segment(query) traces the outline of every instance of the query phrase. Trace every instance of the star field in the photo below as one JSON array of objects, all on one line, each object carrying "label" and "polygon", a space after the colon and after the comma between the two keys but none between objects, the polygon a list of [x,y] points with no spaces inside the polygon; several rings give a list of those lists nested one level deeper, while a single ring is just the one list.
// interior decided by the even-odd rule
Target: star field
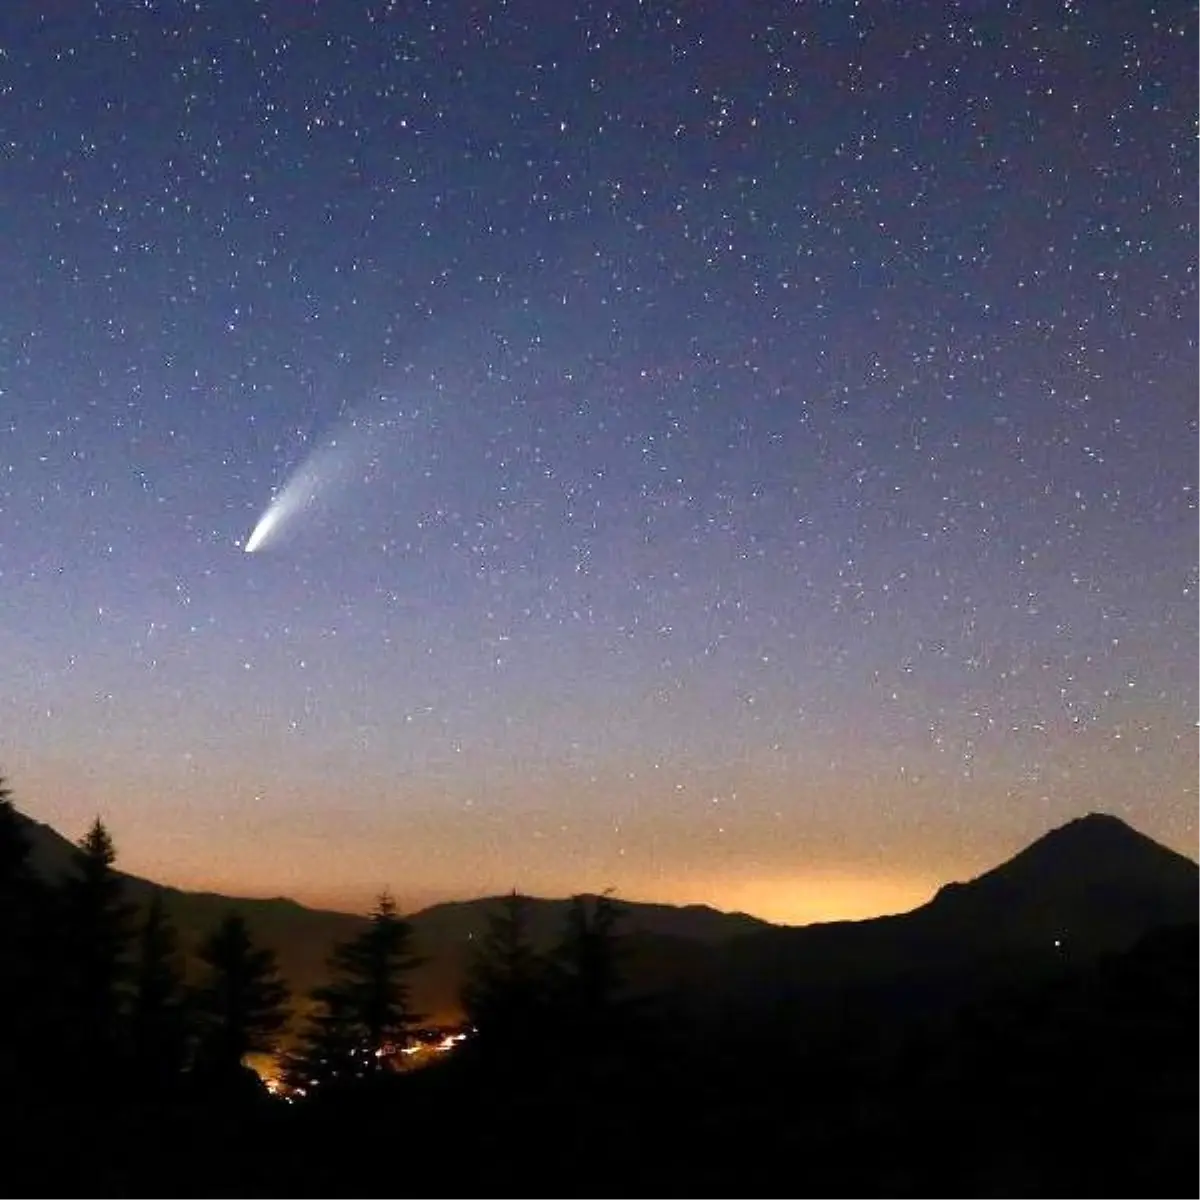
[{"label": "star field", "polygon": [[[1186,3],[584,3],[100,2],[90,5],[12,3],[0,15],[0,200],[6,247],[0,307],[0,765],[25,809],[73,835],[102,812],[129,870],[178,884],[360,908],[385,883],[407,904],[518,887],[546,895],[613,885],[628,898],[695,900],[796,920],[897,910],[1002,858],[1052,825],[1100,808],[1191,854],[1196,841],[1196,23]],[[309,463],[323,473],[280,544],[241,553],[265,507]]]}]

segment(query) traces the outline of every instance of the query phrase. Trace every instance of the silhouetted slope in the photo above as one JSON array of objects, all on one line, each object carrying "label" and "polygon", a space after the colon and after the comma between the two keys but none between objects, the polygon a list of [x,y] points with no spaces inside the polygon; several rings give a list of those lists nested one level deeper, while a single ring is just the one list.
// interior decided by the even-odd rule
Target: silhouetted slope
[{"label": "silhouetted slope", "polygon": [[954,1005],[972,990],[1090,960],[1103,953],[1123,951],[1154,928],[1194,921],[1200,896],[1200,870],[1195,863],[1140,834],[1113,816],[1090,815],[1055,829],[1006,862],[969,882],[945,886],[929,903],[906,914],[864,921],[764,930],[723,947],[690,983],[707,1007],[747,1008],[868,1004],[882,998],[894,1003]]},{"label": "silhouetted slope", "polygon": [[22,813],[18,813],[30,848],[30,861],[35,873],[48,880],[57,880],[69,869],[76,852],[74,844],[50,826],[29,817]]}]

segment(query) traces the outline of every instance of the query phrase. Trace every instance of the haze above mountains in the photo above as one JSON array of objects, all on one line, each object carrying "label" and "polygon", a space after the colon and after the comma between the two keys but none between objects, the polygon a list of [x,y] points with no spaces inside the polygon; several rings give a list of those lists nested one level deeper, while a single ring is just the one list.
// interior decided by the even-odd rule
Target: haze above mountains
[{"label": "haze above mountains", "polygon": [[[820,1003],[855,992],[926,993],[932,986],[949,1001],[958,990],[946,981],[1047,966],[1065,958],[1074,963],[1126,948],[1155,927],[1196,921],[1200,871],[1195,862],[1149,839],[1115,817],[1093,813],[1047,833],[1011,859],[969,882],[946,884],[929,903],[897,916],[805,926],[784,926],[703,906],[679,907],[621,900],[631,989],[704,998],[705,1005],[750,1010],[781,1001]],[[184,891],[125,875],[130,897],[140,903],[160,889],[187,950],[232,909],[243,913],[256,939],[276,949],[283,972],[298,997],[324,980],[325,961],[333,945],[360,932],[365,917],[309,908],[290,900],[244,898]],[[498,901],[495,897],[434,905],[410,915],[416,948],[426,960],[412,978],[415,1005],[432,1020],[451,1021],[459,1017],[458,994],[471,956]],[[35,869],[50,879],[68,870],[75,848],[50,827],[25,817]],[[550,947],[562,927],[567,901],[531,898],[528,905],[531,940],[538,949]]]}]

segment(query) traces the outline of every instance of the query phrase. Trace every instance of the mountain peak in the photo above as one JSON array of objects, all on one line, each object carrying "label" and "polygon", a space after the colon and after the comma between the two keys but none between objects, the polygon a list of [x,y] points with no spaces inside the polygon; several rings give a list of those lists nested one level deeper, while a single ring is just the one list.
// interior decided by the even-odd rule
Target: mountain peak
[{"label": "mountain peak", "polygon": [[1049,867],[1062,870],[1083,868],[1090,874],[1115,872],[1123,877],[1146,869],[1158,873],[1168,863],[1195,868],[1195,864],[1140,832],[1115,815],[1102,812],[1092,812],[1052,829],[993,872],[1007,872],[1034,864],[1041,869]]},{"label": "mountain peak", "polygon": [[1073,820],[1058,828],[1066,828],[1072,826],[1083,826],[1119,828],[1136,833],[1126,822],[1113,814],[1100,811],[1093,811]]},{"label": "mountain peak", "polygon": [[1019,941],[1041,938],[1056,942],[1069,931],[1089,931],[1087,936],[1099,946],[1122,949],[1148,928],[1193,919],[1200,892],[1200,874],[1196,863],[1142,834],[1114,815],[1094,811],[1051,830],[1008,860],[967,883],[953,884],[941,889],[926,909],[939,920],[951,919],[993,929]]},{"label": "mountain peak", "polygon": [[1051,830],[1044,836],[1049,837],[1069,831],[1104,831],[1111,834],[1131,835],[1138,839],[1149,840],[1126,822],[1113,814],[1100,811],[1092,811],[1080,817],[1072,819],[1063,825]]}]

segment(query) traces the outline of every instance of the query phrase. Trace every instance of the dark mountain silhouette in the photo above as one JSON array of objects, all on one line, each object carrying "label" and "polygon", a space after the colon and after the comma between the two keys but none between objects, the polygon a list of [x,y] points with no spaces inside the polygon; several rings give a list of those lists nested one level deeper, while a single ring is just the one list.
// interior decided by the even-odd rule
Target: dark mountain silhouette
[{"label": "dark mountain silhouette", "polygon": [[[297,997],[326,981],[326,960],[334,944],[355,938],[366,926],[365,916],[309,908],[287,898],[244,898],[175,889],[124,873],[129,897],[142,905],[159,889],[185,949],[190,951],[233,909],[243,914],[254,941],[276,948],[282,971]],[[452,1022],[460,1017],[459,991],[473,953],[502,897],[441,903],[407,915],[413,926],[415,950],[427,961],[412,976],[415,1008],[433,1020]],[[648,984],[673,979],[677,971],[661,969],[676,960],[691,961],[698,951],[770,925],[747,914],[723,912],[703,905],[677,906],[621,900],[623,931],[629,934],[634,947],[649,946],[631,957],[644,965],[637,975]],[[47,879],[59,878],[69,867],[75,852],[73,844],[47,825],[25,818],[35,869]],[[548,950],[562,932],[569,901],[531,897],[527,898],[528,932],[533,946],[540,951]]]},{"label": "dark mountain silhouette", "polygon": [[[930,902],[904,915],[790,928],[702,906],[680,907],[624,901],[629,973],[634,988],[691,994],[707,1012],[873,1002],[880,997],[919,1005],[935,994],[946,1006],[959,1001],[963,990],[1126,950],[1152,928],[1194,921],[1200,892],[1200,870],[1194,862],[1158,844],[1113,816],[1093,813],[1049,832],[1011,859],[969,882],[946,884]],[[233,908],[242,913],[254,938],[276,948],[285,977],[298,995],[325,981],[325,960],[334,944],[356,936],[364,928],[364,917],[309,908],[287,899],[240,898],[163,888],[165,904],[189,949]],[[474,949],[500,897],[439,904],[410,915],[416,948],[428,960],[413,976],[415,1005],[435,1021],[457,1018],[459,988]],[[28,821],[35,867],[48,878],[62,874],[75,850],[49,826]],[[530,938],[538,949],[548,948],[562,929],[567,900],[529,899]],[[158,885],[126,875],[131,899],[144,904]]]},{"label": "dark mountain silhouette", "polygon": [[967,926],[986,931],[990,943],[1022,949],[1054,945],[1069,952],[1093,954],[1126,949],[1150,929],[1196,918],[1198,864],[1164,847],[1109,814],[1092,813],[1049,832],[1007,862],[968,883],[944,886],[922,913],[924,922],[951,937]]},{"label": "dark mountain silhouette", "polygon": [[729,1009],[837,1006],[844,1010],[879,1002],[950,1009],[978,989],[1058,972],[1128,948],[1154,928],[1194,922],[1200,897],[1200,869],[1193,861],[1162,846],[1110,815],[1090,814],[1049,832],[1011,859],[970,882],[945,885],[930,902],[906,914],[861,921],[759,931],[721,947],[687,983],[707,1005]]},{"label": "dark mountain silhouette", "polygon": [[[179,932],[182,948],[190,955],[200,943],[232,910],[243,914],[254,941],[277,949],[283,974],[295,993],[300,994],[325,981],[325,961],[334,944],[354,937],[365,927],[365,917],[309,908],[287,898],[264,899],[231,897],[209,892],[191,892],[162,885],[121,872],[130,900],[142,907],[157,890],[161,892],[167,913]],[[46,879],[56,879],[69,869],[75,850],[73,844],[48,825],[26,818],[26,832],[31,844],[31,859],[35,870]]]},{"label": "dark mountain silhouette", "polygon": [[[1054,830],[1008,861],[903,916],[789,929],[708,910],[629,904],[624,974],[640,992],[658,989],[658,1002],[583,1004],[582,975],[560,977],[507,1050],[484,1034],[421,1070],[362,1076],[286,1106],[256,1087],[197,1089],[194,1072],[132,1091],[96,1080],[127,1078],[118,1046],[106,1060],[59,1054],[57,1035],[39,1040],[36,1062],[13,1051],[30,1037],[25,1023],[11,1022],[0,1063],[17,1082],[6,1178],[22,1194],[159,1196],[164,1178],[186,1195],[392,1195],[396,1156],[363,1152],[402,1136],[433,1164],[434,1194],[623,1195],[631,1186],[666,1195],[711,1194],[891,1196],[1188,1195],[1196,1194],[1198,866],[1110,818],[1091,816]],[[282,950],[297,987],[305,970],[320,980],[327,947],[364,927],[364,918],[312,910],[286,900],[249,900],[163,889],[188,942],[234,908]],[[436,906],[412,917],[432,962],[419,984],[426,996],[447,994],[499,898]],[[30,824],[38,868],[51,876],[69,865],[74,850],[54,830]],[[565,901],[529,901],[534,943],[556,940]],[[78,1132],[76,1154],[46,1157],[41,1150],[67,1126]],[[34,999],[56,1019],[55,974]],[[145,901],[155,885],[128,877],[130,897]]]}]

